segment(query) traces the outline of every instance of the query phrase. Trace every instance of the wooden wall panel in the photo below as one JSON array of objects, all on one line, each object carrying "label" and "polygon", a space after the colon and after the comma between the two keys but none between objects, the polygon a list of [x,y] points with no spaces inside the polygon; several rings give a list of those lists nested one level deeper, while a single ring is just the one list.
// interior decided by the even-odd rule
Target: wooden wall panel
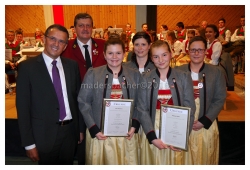
[{"label": "wooden wall panel", "polygon": [[65,19],[64,22],[65,23],[65,27],[69,28],[70,26],[74,24],[74,18],[76,14],[81,12],[85,12],[89,13],[92,17],[94,21],[94,26],[97,28],[106,28],[109,26],[115,27],[117,25],[123,25],[125,26],[128,22],[132,24],[132,30],[134,30],[135,26],[135,6],[133,5],[77,5],[71,6],[65,5],[63,7]]},{"label": "wooden wall panel", "polygon": [[36,28],[40,28],[41,30],[45,31],[45,24],[44,17],[43,6],[41,5],[6,5],[5,8],[5,30],[10,29],[18,30],[17,29],[21,27],[24,33],[24,36],[27,36],[27,34],[34,33]]},{"label": "wooden wall panel", "polygon": [[161,31],[160,30],[160,26],[165,23],[168,27],[168,28],[172,30],[176,28],[176,23],[180,21],[184,23],[184,26],[197,26],[201,25],[201,21],[205,20],[210,24],[214,24],[218,27],[218,20],[222,17],[224,17],[226,21],[226,27],[228,27],[231,31],[232,32],[234,31],[236,27],[240,25],[240,17],[241,15],[245,15],[245,5],[160,5],[162,6],[157,6],[157,32]]},{"label": "wooden wall panel", "polygon": [[[176,22],[182,21],[185,26],[200,25],[202,20],[206,20],[210,23],[217,24],[219,18],[224,17],[226,20],[226,25],[230,28],[232,32],[235,30],[236,26],[239,26],[240,16],[245,14],[245,5],[161,5],[157,7],[157,32],[159,32],[160,24],[165,24],[171,29],[175,29]],[[136,26],[135,23],[136,9],[134,5],[63,5],[64,15],[64,19],[65,27],[69,28],[73,24],[75,15],[81,12],[86,12],[90,14],[93,18],[94,22],[94,26],[98,28],[106,28],[110,25],[114,27],[115,25],[119,26],[124,25],[124,27],[128,21],[132,26],[132,30],[135,30]],[[22,28],[25,33],[34,33],[37,27],[45,31],[45,26],[43,6],[41,5],[5,5],[5,29],[15,29]]]}]

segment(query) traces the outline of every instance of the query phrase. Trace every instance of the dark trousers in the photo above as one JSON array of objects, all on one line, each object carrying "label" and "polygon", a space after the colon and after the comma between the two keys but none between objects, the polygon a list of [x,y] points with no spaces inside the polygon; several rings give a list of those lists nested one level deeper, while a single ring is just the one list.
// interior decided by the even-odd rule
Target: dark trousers
[{"label": "dark trousers", "polygon": [[38,147],[38,150],[40,159],[38,162],[38,164],[43,165],[73,165],[74,160],[74,156],[76,149],[77,143],[77,139],[76,139],[74,130],[73,123],[70,123],[70,124],[63,126],[58,125],[58,131],[55,143],[52,150],[48,153],[45,153],[41,151],[40,152]]}]

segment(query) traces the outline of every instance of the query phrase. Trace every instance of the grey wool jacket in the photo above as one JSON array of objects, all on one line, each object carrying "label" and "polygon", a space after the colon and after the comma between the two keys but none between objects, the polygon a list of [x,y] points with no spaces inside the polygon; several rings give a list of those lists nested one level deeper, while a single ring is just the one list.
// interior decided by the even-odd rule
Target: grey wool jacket
[{"label": "grey wool jacket", "polygon": [[[133,60],[123,63],[123,67],[124,66],[138,70],[139,70],[139,66],[136,59],[133,59]],[[148,59],[144,66],[144,72],[148,72],[156,68],[155,67],[155,66],[153,62],[152,62]]]},{"label": "grey wool jacket", "polygon": [[[101,122],[103,114],[102,112],[103,98],[110,98],[113,78],[113,73],[111,69],[106,65],[94,68],[90,68],[87,72],[81,85],[81,88],[78,97],[79,107],[81,114],[82,114],[87,127],[88,128],[92,138],[94,138],[97,133],[101,130]],[[134,109],[137,105],[137,85],[139,82],[140,75],[139,71],[125,67],[122,67],[118,75],[118,79],[121,85],[122,89],[123,99],[134,99]],[[136,133],[138,130],[140,125],[138,116],[136,111],[134,111],[132,117],[132,127],[136,127]]]},{"label": "grey wool jacket", "polygon": [[[224,74],[221,69],[217,66],[203,63],[203,65],[200,69],[199,74],[199,80],[202,84],[203,82],[203,87],[199,89],[200,97],[200,108],[198,121],[202,123],[203,124],[205,129],[209,129],[215,119],[216,119],[220,112],[223,107],[226,97],[226,79]],[[191,72],[190,65],[191,64],[186,64],[179,67],[178,68],[185,71]],[[204,79],[203,77],[204,74]]]},{"label": "grey wool jacket", "polygon": [[[160,81],[160,74],[157,68],[143,75],[140,80],[141,85],[138,91],[138,101],[137,108],[140,122],[150,144],[152,140],[157,139],[154,128],[156,111],[158,93]],[[194,119],[194,115],[196,108],[194,100],[193,88],[191,76],[189,72],[184,72],[184,71],[169,67],[169,70],[167,76],[167,80],[170,87],[171,92],[174,105],[178,106],[191,107],[189,132],[191,132]],[[152,81],[155,80],[155,83]]]}]

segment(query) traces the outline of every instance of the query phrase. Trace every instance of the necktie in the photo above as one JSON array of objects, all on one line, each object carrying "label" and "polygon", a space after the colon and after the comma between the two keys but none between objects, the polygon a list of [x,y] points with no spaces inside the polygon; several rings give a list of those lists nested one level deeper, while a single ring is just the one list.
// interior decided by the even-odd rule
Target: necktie
[{"label": "necktie", "polygon": [[83,46],[85,49],[85,58],[87,65],[87,71],[91,66],[92,68],[91,60],[90,59],[90,55],[88,49],[88,45],[83,45]]},{"label": "necktie", "polygon": [[60,77],[58,69],[56,65],[57,61],[55,59],[52,63],[53,67],[52,68],[52,73],[53,83],[57,96],[59,104],[60,110],[59,109],[60,113],[60,120],[62,120],[66,117],[66,113],[64,101],[63,97],[62,88],[61,84]]}]

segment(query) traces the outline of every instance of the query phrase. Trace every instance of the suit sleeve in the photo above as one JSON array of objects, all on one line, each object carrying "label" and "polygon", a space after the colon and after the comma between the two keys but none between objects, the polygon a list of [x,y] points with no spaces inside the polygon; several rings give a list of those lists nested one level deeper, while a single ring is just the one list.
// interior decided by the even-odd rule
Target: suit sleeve
[{"label": "suit sleeve", "polygon": [[35,144],[34,136],[33,135],[33,131],[31,123],[31,115],[30,111],[31,103],[30,89],[31,87],[29,77],[29,71],[28,73],[29,66],[22,63],[20,63],[19,67],[17,80],[16,83],[17,84],[16,89],[16,104],[17,112],[19,127],[21,138],[22,145],[23,147]]}]

